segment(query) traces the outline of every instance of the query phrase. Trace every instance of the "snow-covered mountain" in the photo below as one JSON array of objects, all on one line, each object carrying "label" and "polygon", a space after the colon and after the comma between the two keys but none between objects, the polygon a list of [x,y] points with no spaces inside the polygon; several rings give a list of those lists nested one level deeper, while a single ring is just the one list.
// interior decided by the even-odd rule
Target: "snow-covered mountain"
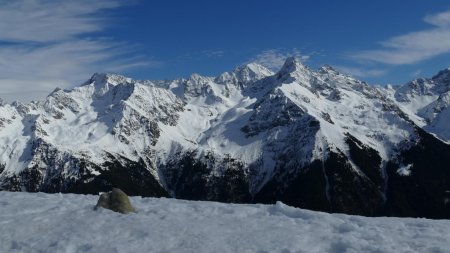
[{"label": "snow-covered mountain", "polygon": [[288,204],[309,209],[367,215],[423,216],[437,218],[450,217],[450,108],[450,70],[444,70],[431,79],[418,79],[400,87],[375,87],[340,73],[326,65],[315,72],[293,58],[288,58],[277,74],[257,64],[252,63],[215,77],[206,77],[194,74],[188,78],[168,81],[142,81],[111,74],[96,74],[84,84],[70,90],[57,89],[44,100],[25,105],[20,103],[0,104],[0,186],[4,190],[58,192],[97,193],[116,186],[133,195],[159,196],[232,202],[256,202],[271,203],[280,200]]},{"label": "snow-covered mountain", "polygon": [[418,78],[398,88],[393,95],[395,99],[403,110],[413,119],[416,124],[422,127],[426,130],[434,134],[442,140],[446,141],[450,141],[450,68],[438,72],[439,73],[430,79],[426,78]]}]

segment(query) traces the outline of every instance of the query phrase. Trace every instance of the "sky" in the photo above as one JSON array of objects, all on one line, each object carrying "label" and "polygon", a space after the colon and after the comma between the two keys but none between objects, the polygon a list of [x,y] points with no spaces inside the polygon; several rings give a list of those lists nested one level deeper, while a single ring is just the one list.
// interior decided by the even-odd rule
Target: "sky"
[{"label": "sky", "polygon": [[252,0],[195,0],[191,1],[177,0],[134,0],[130,1],[108,0],[83,0],[63,1],[41,0],[0,0],[0,98],[8,102],[15,100],[26,102],[43,98],[57,87],[70,88],[81,84],[97,72],[119,73],[137,79],[171,79],[188,76],[193,73],[213,76],[250,62],[256,62],[277,71],[287,56],[295,56],[312,69],[328,64],[341,71],[372,84],[403,84],[417,77],[431,77],[440,70],[450,67],[450,1],[398,0],[363,1],[359,0],[326,0],[304,1],[292,0],[274,1]]}]

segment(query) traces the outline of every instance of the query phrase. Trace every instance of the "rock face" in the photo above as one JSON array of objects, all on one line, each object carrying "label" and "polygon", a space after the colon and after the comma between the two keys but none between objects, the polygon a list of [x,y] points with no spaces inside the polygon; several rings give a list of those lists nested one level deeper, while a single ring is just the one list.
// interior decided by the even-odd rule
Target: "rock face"
[{"label": "rock face", "polygon": [[373,216],[382,215],[439,218],[450,218],[448,195],[450,178],[450,70],[443,70],[434,77],[418,79],[399,87],[376,87],[342,74],[328,66],[315,70],[310,69],[294,58],[289,58],[276,74],[258,64],[248,64],[214,78],[194,74],[186,79],[155,81],[140,81],[118,75],[96,74],[84,84],[69,90],[57,89],[44,100],[25,105],[20,103],[0,104],[0,190],[64,192],[97,194],[117,186],[132,195],[247,203],[251,202],[274,203],[278,200],[297,207],[324,211]]},{"label": "rock face", "polygon": [[130,201],[127,195],[121,190],[117,188],[113,188],[111,192],[101,194],[95,208],[96,209],[100,208],[100,207],[112,210],[113,211],[125,214],[132,212],[136,212],[134,207],[132,206]]}]

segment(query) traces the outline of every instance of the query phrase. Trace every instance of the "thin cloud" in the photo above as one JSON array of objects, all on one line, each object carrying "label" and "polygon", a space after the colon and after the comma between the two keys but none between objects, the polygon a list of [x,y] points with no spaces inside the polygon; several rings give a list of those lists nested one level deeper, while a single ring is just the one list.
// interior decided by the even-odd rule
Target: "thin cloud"
[{"label": "thin cloud", "polygon": [[394,37],[380,43],[381,49],[363,51],[352,54],[350,57],[357,60],[369,61],[395,65],[411,64],[423,61],[439,55],[450,53],[450,10],[433,15],[427,15],[423,21],[433,26],[432,28],[420,31],[410,33]]},{"label": "thin cloud", "polygon": [[206,51],[201,52],[209,58],[219,58],[224,56],[225,55],[225,51],[221,50],[204,50]]},{"label": "thin cloud", "polygon": [[419,69],[415,71],[414,71],[412,75],[412,77],[416,77],[414,78],[421,76],[422,75],[422,71],[423,70]]},{"label": "thin cloud", "polygon": [[250,60],[248,61],[250,62],[254,62],[262,65],[272,70],[276,70],[280,69],[283,65],[286,59],[287,58],[293,56],[298,58],[303,61],[306,61],[310,59],[310,55],[303,55],[299,50],[294,48],[294,49],[288,51],[284,50],[276,49],[271,49],[265,50],[258,54]]},{"label": "thin cloud", "polygon": [[378,69],[368,69],[368,70],[360,68],[355,67],[339,66],[334,67],[339,71],[346,74],[356,77],[364,78],[373,77],[379,77],[384,75],[388,72],[386,70]]},{"label": "thin cloud", "polygon": [[0,6],[0,40],[5,41],[16,41],[21,42],[25,41],[34,42],[47,42],[71,39],[81,34],[86,33],[99,31],[103,29],[104,24],[102,19],[93,15],[100,11],[119,7],[121,4],[117,1],[89,1],[85,0],[77,1],[67,1],[25,0],[13,1],[3,1]]},{"label": "thin cloud", "polygon": [[129,45],[109,39],[93,37],[92,33],[103,30],[110,19],[106,18],[104,11],[120,7],[124,5],[118,1],[109,1],[103,0],[91,2],[86,0],[74,1],[20,0],[22,1],[5,1],[0,4],[0,72],[0,96],[7,101],[18,100],[25,102],[42,98],[56,87],[66,88],[84,81],[94,72],[100,72],[119,71],[140,66],[156,66],[160,62],[144,60],[138,57],[131,56],[136,49],[136,45]]},{"label": "thin cloud", "polygon": [[430,24],[440,27],[446,27],[450,26],[450,10],[445,12],[444,12],[433,15],[427,15],[424,19],[424,21]]}]

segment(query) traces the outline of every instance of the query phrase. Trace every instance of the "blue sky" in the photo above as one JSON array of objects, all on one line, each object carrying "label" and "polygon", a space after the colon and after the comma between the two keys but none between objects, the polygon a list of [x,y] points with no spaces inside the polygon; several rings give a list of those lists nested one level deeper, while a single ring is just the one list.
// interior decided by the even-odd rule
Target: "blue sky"
[{"label": "blue sky", "polygon": [[450,67],[450,2],[414,0],[406,1],[364,1],[348,0],[344,1],[328,0],[304,1],[258,1],[254,0],[240,1],[177,1],[173,0],[159,1],[98,1],[0,0],[0,97],[9,101],[17,99],[24,101],[42,98],[57,86],[67,88],[81,83],[86,80],[95,72],[116,72],[139,79],[157,79],[185,77],[194,72],[201,74],[214,76],[248,62],[255,61],[276,70],[287,56],[294,55],[300,57],[306,65],[314,69],[326,64],[373,84],[404,83],[418,76],[431,76],[441,69]]}]

